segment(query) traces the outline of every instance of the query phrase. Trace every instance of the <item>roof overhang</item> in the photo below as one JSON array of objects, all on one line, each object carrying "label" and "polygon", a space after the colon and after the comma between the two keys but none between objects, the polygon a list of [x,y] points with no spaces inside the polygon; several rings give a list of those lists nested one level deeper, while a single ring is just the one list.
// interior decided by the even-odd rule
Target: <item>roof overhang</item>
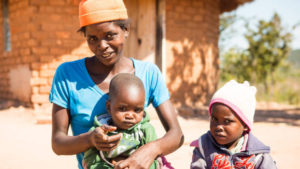
[{"label": "roof overhang", "polygon": [[221,10],[221,13],[228,12],[229,12],[235,9],[239,6],[245,3],[253,1],[254,0],[220,0],[221,4],[220,6]]}]

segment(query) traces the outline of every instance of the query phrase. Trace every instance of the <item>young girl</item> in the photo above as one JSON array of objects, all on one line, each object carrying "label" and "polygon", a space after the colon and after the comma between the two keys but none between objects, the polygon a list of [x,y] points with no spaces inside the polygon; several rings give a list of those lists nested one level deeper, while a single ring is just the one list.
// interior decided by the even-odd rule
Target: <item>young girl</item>
[{"label": "young girl", "polygon": [[[82,31],[85,38],[90,49],[95,55],[71,62],[64,63],[57,68],[52,84],[49,99],[53,104],[52,117],[52,148],[55,153],[59,155],[77,155],[78,167],[82,169],[83,152],[95,146],[98,150],[105,151],[110,151],[114,149],[120,140],[121,134],[109,136],[105,133],[114,129],[112,128],[97,127],[98,130],[88,131],[93,125],[94,117],[106,112],[106,104],[108,89],[111,79],[116,75],[120,73],[129,73],[133,74],[141,79],[144,85],[145,91],[145,107],[152,103],[156,110],[167,132],[163,137],[148,143],[138,149],[126,159],[116,165],[114,169],[128,168],[132,169],[139,168],[149,168],[157,156],[169,154],[179,148],[183,141],[183,135],[176,116],[175,110],[170,100],[170,96],[160,71],[157,66],[151,63],[140,61],[123,56],[123,47],[129,32],[129,28],[127,12],[126,8],[122,0],[81,0],[79,7],[79,11],[80,31]],[[71,125],[73,135],[69,135],[68,131]]]},{"label": "young girl", "polygon": [[203,135],[197,140],[193,141],[190,145],[194,147],[192,162],[191,165],[191,169],[229,169],[233,168],[258,169],[275,169],[277,168],[273,160],[270,155],[270,148],[266,146],[255,137],[251,133],[256,103],[255,95],[256,93],[256,88],[252,86],[251,87],[247,81],[242,84],[233,80],[228,82],[214,94],[209,106],[210,124],[210,131]]}]

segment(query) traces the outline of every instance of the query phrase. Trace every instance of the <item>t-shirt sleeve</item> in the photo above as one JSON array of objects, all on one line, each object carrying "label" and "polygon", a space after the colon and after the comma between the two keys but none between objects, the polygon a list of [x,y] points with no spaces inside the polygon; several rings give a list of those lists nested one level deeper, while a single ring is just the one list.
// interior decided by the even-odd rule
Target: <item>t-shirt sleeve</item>
[{"label": "t-shirt sleeve", "polygon": [[155,108],[156,107],[157,107],[164,102],[170,98],[170,96],[169,92],[162,75],[159,69],[156,65],[153,64],[151,74],[152,72],[151,81],[150,91],[151,90],[150,100]]},{"label": "t-shirt sleeve", "polygon": [[69,109],[69,93],[67,84],[67,80],[65,72],[66,72],[64,64],[61,64],[57,69],[53,79],[52,84],[51,90],[49,96],[49,101],[52,103],[54,103],[64,108]]}]

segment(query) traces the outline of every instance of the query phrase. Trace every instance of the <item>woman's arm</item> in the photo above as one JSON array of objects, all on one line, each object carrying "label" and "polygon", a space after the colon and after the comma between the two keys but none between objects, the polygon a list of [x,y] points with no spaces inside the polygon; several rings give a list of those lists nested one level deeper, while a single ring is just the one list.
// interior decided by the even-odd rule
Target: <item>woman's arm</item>
[{"label": "woman's arm", "polygon": [[175,109],[169,99],[167,101],[163,103],[156,108],[156,110],[161,121],[164,127],[167,132],[163,137],[155,141],[155,142],[159,148],[160,152],[158,155],[166,155],[176,150],[183,144],[184,140],[184,136],[180,127],[175,110]]},{"label": "woman's arm", "polygon": [[174,151],[180,147],[183,143],[184,139],[177,117],[175,110],[171,102],[167,100],[156,108],[157,113],[163,125],[167,132],[163,137],[152,142],[148,143],[141,147],[128,158],[115,166],[115,169],[123,169],[127,167],[131,169],[148,169],[151,165],[156,157],[160,155],[165,155],[170,153]]},{"label": "woman's arm", "polygon": [[68,136],[68,131],[70,123],[70,115],[68,110],[53,103],[52,118],[52,148],[54,152],[58,155],[71,155],[80,153],[85,151],[91,147],[95,147],[100,150],[105,151],[110,151],[116,147],[120,139],[121,135],[107,136],[106,133],[114,130],[116,128],[108,126],[98,127],[93,131],[81,134],[77,136]]}]

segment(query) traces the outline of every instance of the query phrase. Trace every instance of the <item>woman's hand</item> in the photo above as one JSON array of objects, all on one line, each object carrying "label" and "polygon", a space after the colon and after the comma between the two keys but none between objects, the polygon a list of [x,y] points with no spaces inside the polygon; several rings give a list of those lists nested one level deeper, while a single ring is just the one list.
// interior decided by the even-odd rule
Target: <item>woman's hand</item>
[{"label": "woman's hand", "polygon": [[115,165],[114,169],[149,169],[155,158],[156,158],[159,151],[159,147],[157,146],[155,142],[151,142],[141,147],[127,158],[127,159],[120,162]]},{"label": "woman's hand", "polygon": [[122,134],[120,133],[112,136],[108,136],[107,133],[110,132],[115,131],[116,129],[116,127],[107,125],[103,125],[99,127],[98,127],[94,130],[91,132],[91,136],[90,138],[91,144],[99,150],[104,151],[110,151],[117,147],[118,144],[121,138]]},{"label": "woman's hand", "polygon": [[53,103],[52,122],[52,147],[54,152],[59,155],[71,155],[80,153],[85,151],[92,147],[96,147],[98,150],[107,151],[114,149],[117,145],[121,137],[121,133],[113,136],[108,136],[107,133],[116,129],[115,127],[109,126],[103,126],[99,127],[92,131],[75,136],[68,136],[68,132],[70,123],[70,114],[68,110]]}]

